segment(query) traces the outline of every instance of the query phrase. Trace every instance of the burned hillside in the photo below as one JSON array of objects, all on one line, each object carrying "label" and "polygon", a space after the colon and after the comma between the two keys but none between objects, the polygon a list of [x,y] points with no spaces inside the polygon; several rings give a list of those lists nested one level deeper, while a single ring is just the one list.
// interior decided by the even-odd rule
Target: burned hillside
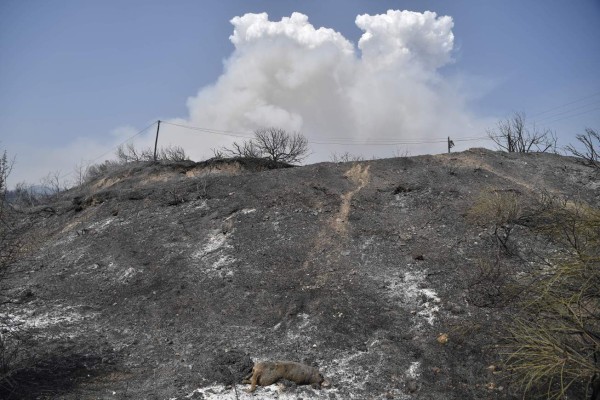
[{"label": "burned hillside", "polygon": [[135,164],[98,176],[95,180],[63,193],[44,206],[18,209],[19,256],[2,282],[4,295],[13,302],[4,308],[28,339],[9,381],[0,391],[5,398],[112,398],[151,399],[250,398],[240,380],[258,360],[292,360],[316,366],[331,380],[331,388],[319,390],[291,384],[256,389],[255,398],[517,399],[523,395],[505,372],[499,348],[519,296],[514,278],[530,272],[561,251],[561,246],[534,230],[524,211],[522,219],[497,224],[474,212],[481,196],[508,193],[520,210],[534,209],[542,196],[556,196],[600,207],[600,181],[596,172],[572,158],[549,154],[513,154],[474,149],[462,153],[280,168],[241,160],[215,163]]}]

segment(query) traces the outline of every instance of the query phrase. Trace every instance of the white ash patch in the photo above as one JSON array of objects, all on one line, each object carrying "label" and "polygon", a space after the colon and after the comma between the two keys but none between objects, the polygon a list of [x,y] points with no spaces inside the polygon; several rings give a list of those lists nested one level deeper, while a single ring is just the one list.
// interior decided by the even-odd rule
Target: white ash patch
[{"label": "white ash patch", "polygon": [[214,258],[218,256],[218,259],[211,264],[212,271],[222,278],[230,276],[233,276],[233,270],[230,268],[226,268],[235,263],[236,259],[228,255],[216,255],[208,258]]},{"label": "white ash patch", "polygon": [[438,296],[434,289],[421,287],[425,281],[426,271],[407,271],[403,276],[393,280],[389,287],[392,297],[400,301],[404,305],[415,311],[419,320],[416,325],[417,329],[421,327],[421,321],[426,321],[429,325],[433,325],[436,319],[436,316],[440,309],[441,300]]},{"label": "white ash patch", "polygon": [[132,267],[123,267],[113,261],[106,263],[95,263],[77,268],[77,272],[75,272],[73,276],[96,274],[101,273],[105,276],[110,276],[117,282],[123,284],[127,283],[135,276],[143,272],[143,270]]},{"label": "white ash patch", "polygon": [[367,380],[370,373],[361,366],[365,364],[358,361],[362,356],[364,352],[355,352],[353,353],[347,353],[345,356],[335,359],[324,368],[323,372],[326,378],[331,379],[334,386],[344,387],[344,388],[349,389],[349,392],[353,392],[352,388],[358,388],[363,386]]},{"label": "white ash patch", "polygon": [[82,246],[80,247],[75,247],[71,249],[73,250],[67,251],[63,251],[59,261],[66,261],[72,264],[78,264],[81,259],[86,255],[87,250],[90,246]]},{"label": "white ash patch", "polygon": [[189,203],[188,204],[187,208],[192,208],[195,210],[208,210],[209,208],[208,203],[206,199],[201,199],[203,200],[199,200],[193,201]]},{"label": "white ash patch", "polygon": [[[371,364],[368,362],[362,362],[361,358],[369,356],[369,352],[348,352],[341,357],[329,362],[323,362],[320,370],[324,376],[332,382],[332,387],[328,389],[323,389],[322,392],[336,394],[335,398],[352,399],[361,399],[365,398],[364,391],[366,383],[370,380],[372,376],[377,376],[382,372],[377,370],[382,365],[377,365],[375,370],[369,371],[362,366]],[[412,399],[400,391],[393,390],[394,399],[405,400]]]},{"label": "white ash patch", "polygon": [[372,236],[368,238],[361,244],[361,253],[364,257],[365,254],[363,253],[372,246],[375,242],[375,237]]},{"label": "white ash patch", "polygon": [[79,235],[75,232],[69,232],[62,238],[57,240],[52,246],[55,247],[63,246],[69,244],[75,240]]},{"label": "white ash patch", "polygon": [[[298,329],[302,329],[305,330],[309,325],[311,321],[309,315],[305,313],[300,313],[296,315],[296,318],[298,322]],[[289,329],[287,333],[287,334],[289,338],[291,338],[300,336],[301,335],[295,334],[293,334]],[[282,325],[283,322],[278,322],[273,328],[274,330],[278,330]]]},{"label": "white ash patch", "polygon": [[92,230],[97,233],[99,233],[106,229],[109,225],[113,223],[116,219],[115,217],[111,217],[103,221],[99,221],[92,224],[86,229],[91,230]]},{"label": "white ash patch", "polygon": [[432,289],[420,289],[419,292],[421,296],[421,304],[420,309],[416,314],[421,317],[427,321],[431,325],[433,325],[435,321],[437,313],[439,312],[441,299],[438,297],[436,292]]},{"label": "white ash patch", "polygon": [[118,281],[122,283],[127,283],[129,280],[131,278],[140,272],[141,272],[132,267],[129,267],[118,276]]},{"label": "white ash patch", "polygon": [[113,270],[113,271],[117,269],[117,264],[113,263],[115,262],[112,262],[112,261],[108,263],[106,268],[109,270]]},{"label": "white ash patch", "polygon": [[[91,233],[97,233],[97,231],[92,229],[88,227],[89,228],[83,229],[77,229],[62,233],[60,238],[53,242],[52,239],[44,245],[41,250],[44,251],[50,251],[49,249],[53,248],[62,247],[64,248],[70,245],[78,238]],[[84,252],[77,250],[83,248],[78,246],[72,246],[73,250],[69,253],[79,252],[77,253],[82,253]],[[87,249],[88,245],[84,248]]]},{"label": "white ash patch", "polygon": [[193,258],[200,259],[224,247],[230,247],[227,243],[227,235],[220,230],[221,229],[217,229],[210,232],[205,243],[202,248],[196,252],[192,256]]},{"label": "white ash patch", "polygon": [[310,323],[310,316],[307,314],[305,313],[301,313],[296,316],[302,321],[299,324],[299,328],[302,329],[307,327]]},{"label": "white ash patch", "polygon": [[[330,380],[332,384],[331,388],[327,389],[327,393],[333,393],[337,398],[350,399],[364,399],[365,395],[366,383],[381,375],[384,363],[380,361],[373,365],[372,361],[367,361],[372,355],[372,350],[364,352],[356,351],[345,353],[340,357],[330,361],[320,363],[320,371],[324,374],[325,378]],[[401,389],[393,389],[388,392],[393,393],[394,399],[403,400],[408,400],[414,398],[409,395],[404,393]],[[413,367],[416,374],[419,371],[420,363],[418,367]],[[370,368],[365,368],[365,366],[370,366]]]},{"label": "white ash patch", "polygon": [[74,324],[82,320],[95,317],[97,314],[89,312],[83,315],[76,307],[57,304],[51,311],[39,312],[37,308],[29,308],[20,310],[19,314],[0,314],[0,318],[8,318],[14,322],[15,328],[22,329],[44,328],[62,325],[62,326]]},{"label": "white ash patch", "polygon": [[[304,347],[311,347],[316,348],[318,344],[313,341],[312,333],[318,329],[313,323],[311,326],[311,320],[309,315],[305,313],[299,313],[290,324],[284,325],[287,339],[291,342]],[[282,326],[281,322],[274,326],[274,330],[279,330]]]},{"label": "white ash patch", "polygon": [[[329,394],[332,390],[321,389],[323,390],[313,390],[311,389],[303,390],[301,385],[292,393],[286,393],[285,388],[281,385],[276,384],[268,386],[259,386],[254,393],[247,393],[246,390],[251,386],[248,384],[244,385],[236,384],[234,389],[232,386],[226,387],[222,385],[215,385],[199,388],[181,398],[181,400],[186,399],[224,400],[249,399],[269,399],[296,400],[300,397],[306,399],[329,399]],[[176,397],[169,400],[179,400]]]},{"label": "white ash patch", "polygon": [[410,365],[405,374],[407,378],[416,380],[420,377],[421,363],[420,361],[415,361],[410,364]]},{"label": "white ash patch", "polygon": [[313,339],[312,333],[319,329],[313,323],[309,315],[305,313],[300,313],[292,319],[278,322],[272,329],[275,331],[282,330],[284,331],[288,342],[299,348],[316,348],[318,345]]},{"label": "white ash patch", "polygon": [[395,200],[391,201],[391,205],[399,208],[401,213],[402,212],[407,212],[408,210],[408,198],[403,194],[396,194],[394,199]]},{"label": "white ash patch", "polygon": [[118,220],[118,224],[121,226],[127,226],[131,224],[133,220],[134,219],[126,219],[122,218]]},{"label": "white ash patch", "polygon": [[256,212],[256,209],[242,209],[230,215],[226,218],[225,217],[224,221],[228,221],[233,219],[234,218],[239,214],[247,215],[252,213]]},{"label": "white ash patch", "polygon": [[101,268],[100,264],[96,263],[92,263],[94,264],[89,264],[78,267],[75,271],[72,276],[77,277],[81,275],[87,275],[95,273],[95,271]]},{"label": "white ash patch", "polygon": [[209,234],[205,243],[201,249],[193,253],[191,257],[202,262],[207,267],[206,272],[222,277],[232,276],[234,272],[232,268],[229,268],[238,260],[230,255],[226,254],[226,251],[232,247],[227,240],[232,231],[224,234],[221,229],[212,230]]},{"label": "white ash patch", "polygon": [[228,255],[221,255],[218,259],[218,260],[213,263],[212,266],[213,269],[218,270],[222,269],[222,268],[230,265],[236,261],[236,259]]}]

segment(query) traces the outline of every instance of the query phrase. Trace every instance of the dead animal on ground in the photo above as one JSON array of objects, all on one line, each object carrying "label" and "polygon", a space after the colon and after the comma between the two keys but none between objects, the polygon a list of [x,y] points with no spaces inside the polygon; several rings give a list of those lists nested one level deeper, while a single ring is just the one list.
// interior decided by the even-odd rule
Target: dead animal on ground
[{"label": "dead animal on ground", "polygon": [[317,368],[296,362],[286,361],[274,361],[276,362],[263,361],[255,364],[251,373],[246,376],[242,382],[246,384],[252,384],[248,391],[249,392],[255,391],[257,385],[262,386],[267,386],[275,383],[283,379],[294,382],[299,385],[311,384],[314,388],[327,387],[331,385],[324,377]]}]

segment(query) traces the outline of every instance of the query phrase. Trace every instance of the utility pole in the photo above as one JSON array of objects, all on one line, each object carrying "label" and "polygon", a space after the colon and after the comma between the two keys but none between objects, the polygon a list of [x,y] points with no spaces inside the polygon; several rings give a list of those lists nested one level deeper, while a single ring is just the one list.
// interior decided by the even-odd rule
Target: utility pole
[{"label": "utility pole", "polygon": [[153,156],[155,163],[157,160],[157,146],[159,133],[161,120],[160,122],[160,120],[157,121],[157,126],[155,142],[154,151],[154,158]]},{"label": "utility pole", "polygon": [[451,137],[448,137],[448,154],[452,153],[451,152],[451,148],[455,146],[454,142],[449,138]]}]

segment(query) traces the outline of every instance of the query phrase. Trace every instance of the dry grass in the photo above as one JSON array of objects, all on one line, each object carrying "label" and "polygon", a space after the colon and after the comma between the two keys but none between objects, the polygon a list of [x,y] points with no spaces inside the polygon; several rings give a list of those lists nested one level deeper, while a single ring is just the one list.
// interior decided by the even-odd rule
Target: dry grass
[{"label": "dry grass", "polygon": [[482,225],[487,225],[492,224],[496,226],[500,226],[516,222],[522,216],[523,212],[522,204],[518,192],[514,191],[508,191],[492,189],[486,189],[481,192],[468,212],[467,216],[471,222]]},{"label": "dry grass", "polygon": [[503,249],[508,253],[513,253],[508,244],[511,233],[516,225],[519,224],[524,214],[523,199],[522,195],[517,190],[505,190],[489,188],[481,191],[472,206],[467,213],[467,218],[470,222],[482,226],[493,228],[492,234],[498,245],[498,250]]}]

